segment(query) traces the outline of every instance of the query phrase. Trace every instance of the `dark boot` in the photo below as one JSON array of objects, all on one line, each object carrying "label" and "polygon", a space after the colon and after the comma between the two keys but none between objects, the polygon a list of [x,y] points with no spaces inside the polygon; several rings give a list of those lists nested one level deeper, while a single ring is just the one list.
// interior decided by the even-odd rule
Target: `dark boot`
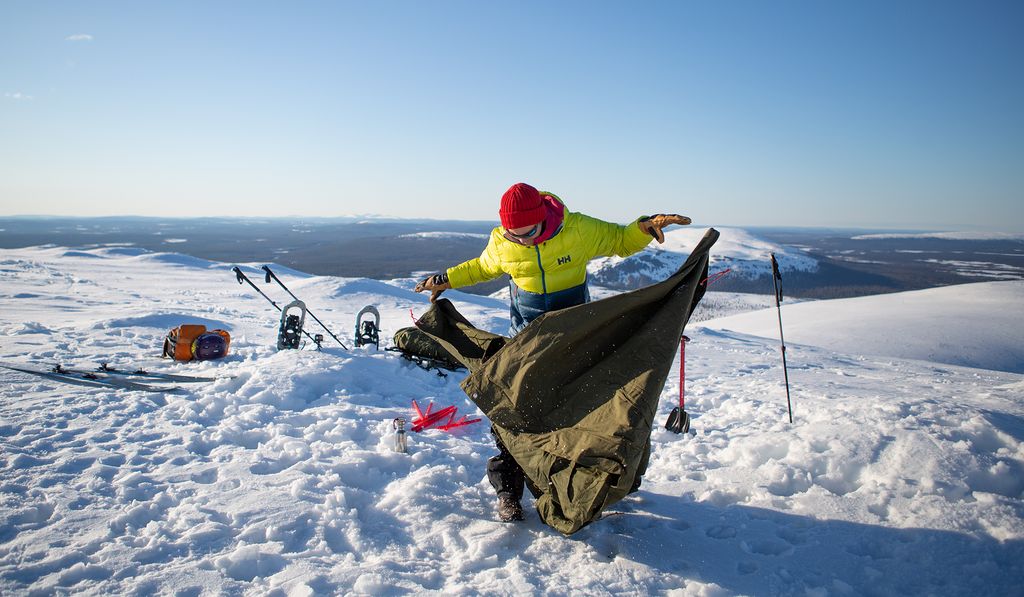
[{"label": "dark boot", "polygon": [[500,521],[503,522],[524,521],[524,515],[520,501],[506,493],[501,493],[498,497],[497,513]]},{"label": "dark boot", "polygon": [[500,454],[489,459],[487,463],[487,478],[498,494],[498,518],[504,522],[523,520],[523,511],[520,503],[523,496],[525,480],[525,474],[513,457],[495,434],[496,444]]}]

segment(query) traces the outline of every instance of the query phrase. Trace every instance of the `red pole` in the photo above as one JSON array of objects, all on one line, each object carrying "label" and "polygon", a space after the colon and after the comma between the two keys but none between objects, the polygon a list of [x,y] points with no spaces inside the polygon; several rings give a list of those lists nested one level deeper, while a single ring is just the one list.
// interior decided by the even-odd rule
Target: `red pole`
[{"label": "red pole", "polygon": [[682,335],[680,343],[680,380],[679,385],[680,407],[681,410],[685,411],[685,395],[684,391],[685,387],[685,345],[689,340],[688,336]]},{"label": "red pole", "polygon": [[679,406],[673,408],[665,424],[665,428],[677,434],[690,432],[690,419],[688,415],[685,411],[685,343],[690,340],[687,336],[683,335],[680,341],[680,370],[679,393]]}]

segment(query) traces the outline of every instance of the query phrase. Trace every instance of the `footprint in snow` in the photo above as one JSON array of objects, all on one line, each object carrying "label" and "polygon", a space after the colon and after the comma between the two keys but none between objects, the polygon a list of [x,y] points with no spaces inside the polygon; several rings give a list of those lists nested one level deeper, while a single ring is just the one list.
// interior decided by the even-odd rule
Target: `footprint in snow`
[{"label": "footprint in snow", "polygon": [[219,478],[219,474],[216,468],[212,468],[194,474],[190,477],[192,481],[199,484],[211,484],[216,482]]},{"label": "footprint in snow", "polygon": [[741,542],[741,549],[746,552],[752,554],[768,556],[782,556],[792,554],[794,550],[792,545],[787,542],[778,541],[771,539],[764,539],[760,540],[746,541]]},{"label": "footprint in snow", "polygon": [[735,538],[738,533],[737,529],[733,527],[725,525],[716,525],[707,529],[705,533],[708,537],[718,539],[726,539]]},{"label": "footprint in snow", "polygon": [[794,546],[806,544],[808,540],[805,534],[795,530],[787,528],[781,528],[776,532],[776,536]]}]

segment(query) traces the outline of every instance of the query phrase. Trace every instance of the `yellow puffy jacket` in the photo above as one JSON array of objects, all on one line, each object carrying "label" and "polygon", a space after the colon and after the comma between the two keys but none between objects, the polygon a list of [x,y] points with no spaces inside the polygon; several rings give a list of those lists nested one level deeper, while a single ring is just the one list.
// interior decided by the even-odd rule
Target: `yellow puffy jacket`
[{"label": "yellow puffy jacket", "polygon": [[492,231],[487,245],[481,256],[448,269],[449,282],[453,288],[468,286],[493,279],[504,273],[508,273],[518,287],[529,292],[547,294],[579,286],[586,281],[586,265],[594,257],[615,255],[626,257],[640,251],[652,240],[651,236],[640,229],[636,221],[625,226],[607,222],[568,210],[563,203],[564,217],[561,231],[550,239],[536,246],[522,246],[503,237],[504,227],[495,227]]}]

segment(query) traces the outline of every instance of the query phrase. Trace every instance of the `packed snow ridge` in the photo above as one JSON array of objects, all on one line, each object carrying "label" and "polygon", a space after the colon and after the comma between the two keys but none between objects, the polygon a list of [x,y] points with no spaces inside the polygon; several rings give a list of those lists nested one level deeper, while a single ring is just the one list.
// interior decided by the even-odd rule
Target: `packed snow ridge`
[{"label": "packed snow ridge", "polygon": [[[789,305],[783,310],[785,338],[793,343],[811,345],[847,354],[867,354],[1018,373],[1024,374],[1024,343],[1021,339],[1024,292],[1024,280],[967,284],[884,295],[809,302]],[[779,336],[779,325],[774,308],[721,317],[707,323],[708,327],[770,338]]]},{"label": "packed snow ridge", "polygon": [[[0,362],[132,367],[220,378],[164,397],[162,405],[143,392],[77,387],[0,368],[0,594],[260,594],[258,595],[547,594],[712,595],[1019,594],[1024,574],[1024,375],[989,358],[1001,341],[996,325],[1018,339],[1024,330],[1021,283],[970,284],[927,295],[887,295],[858,302],[822,301],[783,305],[794,422],[789,424],[778,340],[762,322],[710,321],[687,328],[685,407],[697,434],[678,436],[660,426],[681,396],[677,361],[665,386],[652,437],[651,463],[641,489],[603,518],[567,539],[543,524],[529,508],[523,524],[497,523],[484,465],[494,451],[486,420],[453,433],[434,430],[411,434],[408,454],[393,452],[392,419],[412,415],[411,403],[457,406],[459,413],[480,414],[458,386],[464,374],[424,371],[384,348],[275,350],[278,313],[250,288],[237,284],[230,264],[117,248],[76,251],[53,247],[0,251]],[[350,341],[357,312],[370,303],[380,309],[384,342],[429,306],[425,297],[412,292],[413,279],[384,281],[311,276],[271,265],[288,285],[342,339]],[[166,329],[190,321],[230,329],[233,352],[221,361],[177,365],[158,358]],[[448,291],[459,310],[479,327],[501,333],[508,329],[506,301]],[[870,342],[853,334],[859,324],[870,334],[952,346],[931,354],[892,354],[893,342]],[[263,284],[259,264],[238,264],[271,298],[288,299],[279,287]],[[972,367],[945,361],[958,350],[971,355]],[[764,297],[720,305],[764,306]],[[947,338],[952,313],[963,320]],[[989,323],[996,313],[1018,314]]]}]

